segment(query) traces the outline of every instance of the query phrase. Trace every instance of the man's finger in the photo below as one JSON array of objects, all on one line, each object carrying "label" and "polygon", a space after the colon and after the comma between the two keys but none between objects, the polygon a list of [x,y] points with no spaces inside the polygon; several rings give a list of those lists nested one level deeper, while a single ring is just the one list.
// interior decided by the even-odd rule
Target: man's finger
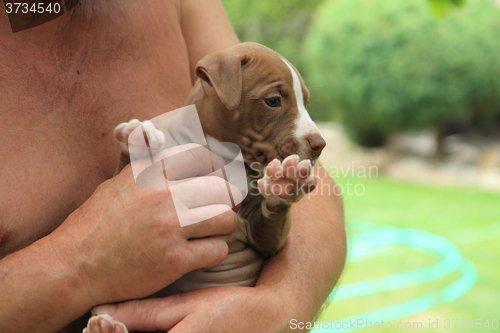
[{"label": "man's finger", "polygon": [[[142,153],[137,156],[131,155],[131,164],[136,176],[136,181],[139,186],[146,188],[164,188],[167,180],[171,184],[191,178],[195,178],[207,175],[221,168],[224,164],[224,160],[219,156],[208,151],[205,147],[195,144],[188,144],[163,150],[153,156],[153,161],[149,156],[147,157]],[[218,171],[222,176],[222,172]]]},{"label": "man's finger", "polygon": [[174,147],[160,152],[154,156],[154,161],[159,161],[163,160],[163,167],[169,181],[176,180],[181,180],[186,178],[206,175],[220,168],[225,165],[224,160],[219,156],[211,152],[203,146],[192,144],[188,144],[180,146]]},{"label": "man's finger", "polygon": [[[209,152],[207,148],[194,143],[177,146],[167,149],[162,150],[153,156],[156,168],[159,168],[166,172],[169,180],[178,180],[201,175],[207,174],[212,172],[212,160],[218,166],[222,165],[223,159],[215,154]],[[139,156],[133,156],[131,155],[134,170],[140,173],[151,166],[151,161],[150,157],[139,154]]]},{"label": "man's finger", "polygon": [[173,197],[189,209],[198,207],[202,207],[210,205],[223,204],[232,208],[234,204],[242,201],[242,195],[239,188],[225,181],[223,178],[215,176],[208,176],[206,177],[191,178],[187,181],[170,186],[169,186]]},{"label": "man's finger", "polygon": [[184,264],[187,271],[197,270],[203,268],[215,266],[224,260],[228,254],[228,244],[221,237],[208,237],[206,238],[189,240],[185,246],[185,249],[188,254],[184,259]]},{"label": "man's finger", "polygon": [[[226,235],[235,231],[238,226],[239,220],[237,215],[230,207],[223,205],[219,205],[223,211],[219,214],[201,222],[185,226],[182,229],[186,238],[201,238],[214,235]],[[211,208],[210,206],[208,207],[202,207],[191,209],[190,208],[189,213],[196,214],[198,218],[203,219],[203,216],[207,216],[206,210]]]}]

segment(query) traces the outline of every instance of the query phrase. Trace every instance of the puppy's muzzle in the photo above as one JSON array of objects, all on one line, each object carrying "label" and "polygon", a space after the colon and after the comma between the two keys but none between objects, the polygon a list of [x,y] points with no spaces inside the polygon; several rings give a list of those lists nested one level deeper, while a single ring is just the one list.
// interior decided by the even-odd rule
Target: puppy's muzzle
[{"label": "puppy's muzzle", "polygon": [[326,144],[325,140],[321,137],[321,136],[318,135],[314,136],[309,136],[305,138],[308,143],[308,147],[309,153],[311,157],[311,160],[315,159],[319,157],[323,149],[325,148]]}]

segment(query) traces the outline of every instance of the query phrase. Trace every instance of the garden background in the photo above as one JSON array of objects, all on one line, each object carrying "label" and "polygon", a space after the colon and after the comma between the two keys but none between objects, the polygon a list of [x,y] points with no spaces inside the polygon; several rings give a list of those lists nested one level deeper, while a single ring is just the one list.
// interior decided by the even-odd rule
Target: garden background
[{"label": "garden background", "polygon": [[[482,330],[498,331],[500,288],[500,88],[500,2],[496,0],[261,0],[222,0],[240,40],[258,42],[274,49],[294,64],[302,74],[311,93],[309,110],[328,143],[321,158],[344,193],[349,244],[348,262],[340,285],[318,320],[345,321],[351,319],[391,322],[393,329],[399,323],[423,323],[422,328],[412,327],[406,331],[428,332],[471,331],[482,326]],[[314,332],[343,331],[317,328]],[[438,329],[428,328],[438,320]]]}]

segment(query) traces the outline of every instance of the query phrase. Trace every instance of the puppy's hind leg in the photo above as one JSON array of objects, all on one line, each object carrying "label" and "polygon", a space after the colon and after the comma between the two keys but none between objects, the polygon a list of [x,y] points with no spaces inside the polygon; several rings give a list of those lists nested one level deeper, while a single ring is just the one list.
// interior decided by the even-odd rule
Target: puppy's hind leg
[{"label": "puppy's hind leg", "polygon": [[128,333],[128,331],[124,324],[113,320],[111,316],[104,314],[106,315],[97,315],[90,318],[88,322],[87,326],[83,331],[83,333]]}]

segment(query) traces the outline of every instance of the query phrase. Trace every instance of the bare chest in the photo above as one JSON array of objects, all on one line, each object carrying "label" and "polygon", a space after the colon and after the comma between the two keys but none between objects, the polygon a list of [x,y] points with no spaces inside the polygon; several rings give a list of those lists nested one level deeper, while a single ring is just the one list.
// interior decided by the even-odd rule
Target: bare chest
[{"label": "bare chest", "polygon": [[94,17],[95,23],[84,22],[69,26],[67,32],[55,31],[43,42],[30,35],[38,32],[27,30],[4,38],[0,44],[0,154],[2,161],[0,165],[0,230],[4,230],[0,235],[0,257],[47,234],[55,228],[74,210],[86,200],[100,183],[112,176],[119,153],[119,147],[112,137],[112,130],[119,123],[133,118],[148,119],[183,105],[191,87],[188,58],[174,2],[142,1],[123,1],[128,5],[113,14],[107,13],[110,23],[103,23],[106,17]]}]

